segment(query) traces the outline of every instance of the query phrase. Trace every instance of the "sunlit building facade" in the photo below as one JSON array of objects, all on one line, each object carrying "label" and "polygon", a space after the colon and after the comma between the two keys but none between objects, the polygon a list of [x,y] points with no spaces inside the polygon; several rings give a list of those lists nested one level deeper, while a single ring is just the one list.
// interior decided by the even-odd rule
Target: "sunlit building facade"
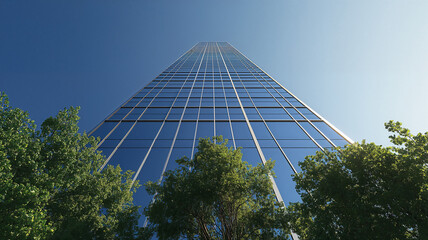
[{"label": "sunlit building facade", "polygon": [[[91,131],[91,135],[101,137],[99,148],[106,156],[107,160],[105,164],[119,165],[124,170],[131,170],[135,172],[134,180],[141,182],[161,180],[163,172],[177,167],[176,159],[186,156],[190,158],[194,155],[199,138],[220,135],[229,140],[229,146],[235,148],[242,147],[243,159],[253,165],[264,162],[269,159],[276,160],[274,186],[277,198],[285,203],[299,201],[291,175],[299,170],[298,162],[303,160],[305,156],[314,154],[318,151],[347,144],[352,141],[344,135],[295,96],[228,43],[222,42],[202,42],[195,45],[152,81],[123,104]],[[134,203],[145,208],[152,199],[142,186],[134,196]]]}]

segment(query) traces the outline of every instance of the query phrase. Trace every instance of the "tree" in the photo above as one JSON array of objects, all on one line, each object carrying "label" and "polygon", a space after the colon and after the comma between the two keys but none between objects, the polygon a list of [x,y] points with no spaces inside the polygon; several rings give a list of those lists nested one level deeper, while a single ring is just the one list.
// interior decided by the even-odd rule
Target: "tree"
[{"label": "tree", "polygon": [[93,137],[78,133],[78,108],[71,108],[60,111],[56,117],[51,117],[44,121],[39,131],[33,121],[29,119],[28,114],[20,109],[10,107],[8,99],[6,95],[0,93],[0,239],[131,239],[135,237],[138,230],[137,221],[139,217],[136,206],[132,205],[132,195],[138,185],[131,186],[131,172],[122,173],[120,167],[109,166],[102,171],[98,171],[105,159],[96,148],[98,140]]},{"label": "tree", "polygon": [[155,231],[160,239],[177,239],[181,238],[194,239],[270,239],[274,238],[287,239],[287,223],[283,221],[284,213],[284,206],[275,199],[270,177],[274,165],[273,161],[267,161],[265,165],[260,164],[254,167],[241,160],[243,154],[238,150],[229,149],[221,136],[199,140],[198,150],[193,159],[183,158],[176,161],[181,165],[175,170],[167,171],[164,175],[164,181],[160,183],[148,182],[145,187],[149,193],[155,196],[154,201],[145,209],[145,213],[149,220],[151,229]]},{"label": "tree", "polygon": [[385,124],[388,130],[394,134],[390,136],[393,147],[384,147],[369,142],[355,143],[331,152],[319,152],[314,156],[307,157],[300,165],[302,172],[295,175],[296,187],[301,196],[302,202],[291,204],[288,208],[292,229],[304,239],[428,239],[428,133],[413,135],[398,122],[391,121]]}]

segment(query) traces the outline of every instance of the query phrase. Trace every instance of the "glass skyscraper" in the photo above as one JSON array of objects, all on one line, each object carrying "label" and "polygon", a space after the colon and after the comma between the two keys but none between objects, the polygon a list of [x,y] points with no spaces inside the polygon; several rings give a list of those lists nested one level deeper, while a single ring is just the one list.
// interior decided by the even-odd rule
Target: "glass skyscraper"
[{"label": "glass skyscraper", "polygon": [[[90,134],[101,137],[99,148],[106,155],[107,159],[103,167],[107,164],[118,165],[124,170],[133,170],[135,174],[134,179],[141,183],[161,180],[163,172],[177,167],[175,160],[185,156],[190,158],[194,155],[199,138],[220,135],[229,140],[229,145],[234,148],[242,147],[243,159],[253,165],[272,159],[276,161],[274,170],[277,177],[273,180],[276,197],[286,203],[299,201],[291,175],[299,170],[298,162],[303,160],[305,156],[314,154],[318,151],[344,145],[352,141],[348,138],[228,43],[222,42],[202,42],[195,45],[152,81],[123,104],[104,120]],[[146,207],[151,199],[142,186],[134,196],[134,204]]]}]

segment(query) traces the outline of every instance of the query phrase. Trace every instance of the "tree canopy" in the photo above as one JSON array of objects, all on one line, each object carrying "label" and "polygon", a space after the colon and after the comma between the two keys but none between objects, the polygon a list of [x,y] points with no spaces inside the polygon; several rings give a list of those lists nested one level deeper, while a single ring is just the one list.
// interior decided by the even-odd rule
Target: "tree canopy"
[{"label": "tree canopy", "polygon": [[294,231],[304,239],[428,239],[428,133],[412,135],[408,129],[402,127],[401,123],[390,121],[384,125],[393,134],[389,137],[394,146],[387,147],[365,142],[348,145],[344,148],[329,152],[319,152],[314,156],[307,157],[300,165],[302,172],[295,175],[296,187],[301,196],[302,202],[292,204],[288,207],[290,222]]},{"label": "tree canopy", "polygon": [[220,137],[199,139],[198,150],[193,159],[183,158],[176,161],[180,164],[178,169],[165,172],[163,183],[151,183],[146,184],[147,191],[155,196],[155,200],[145,209],[145,213],[149,220],[151,229],[155,231],[160,239],[178,239],[183,237],[190,239],[288,239],[288,226],[284,219],[284,206],[277,201],[274,194],[270,177],[274,163],[270,161],[253,167],[246,162],[241,160],[242,154],[239,149],[234,150],[226,146],[227,142]]},{"label": "tree canopy", "polygon": [[98,140],[78,132],[78,108],[71,108],[60,111],[57,116],[46,119],[38,130],[26,112],[10,106],[6,95],[0,93],[0,239],[133,239],[138,232],[137,221],[139,217],[136,206],[132,205],[132,195],[138,185],[131,186],[131,179],[132,171],[123,173],[119,167],[108,166],[102,171],[98,171],[105,159],[96,148]]},{"label": "tree canopy", "polygon": [[110,165],[99,171],[105,159],[96,148],[98,140],[78,132],[78,108],[63,109],[55,116],[45,120],[38,129],[27,113],[10,105],[6,95],[0,93],[0,239],[124,239],[147,238],[154,232],[159,239],[288,239],[291,228],[302,240],[343,239],[428,239],[428,133],[413,135],[398,122],[389,121],[385,127],[393,134],[389,137],[394,146],[387,147],[365,142],[352,144],[331,151],[319,152],[299,163],[302,171],[293,177],[302,202],[292,203],[287,207],[276,199],[270,178],[276,176],[272,171],[275,162],[271,161],[253,167],[243,160],[241,151],[226,147],[228,142],[220,137],[200,139],[197,152],[193,158],[178,159],[179,167],[164,174],[162,182],[150,182],[146,184],[147,191],[154,196],[154,200],[144,211],[150,225],[143,230],[138,227],[138,207],[132,204],[132,196],[138,186],[132,183],[132,173]]}]

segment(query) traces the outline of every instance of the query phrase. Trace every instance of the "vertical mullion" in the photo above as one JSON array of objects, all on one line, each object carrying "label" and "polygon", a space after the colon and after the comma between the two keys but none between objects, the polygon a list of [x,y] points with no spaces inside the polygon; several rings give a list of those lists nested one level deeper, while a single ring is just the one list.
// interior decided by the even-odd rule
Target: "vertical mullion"
[{"label": "vertical mullion", "polygon": [[[204,89],[206,73],[207,66],[208,62],[206,58],[205,60],[204,75],[202,84],[200,97],[199,101],[198,112],[195,127],[193,143],[192,148],[191,155],[191,159],[193,159],[194,151],[194,147],[195,149],[197,139],[196,138],[197,133],[198,129],[200,114],[202,102]],[[209,43],[207,43],[207,48],[209,49]],[[198,74],[199,76],[199,71]],[[209,50],[207,51],[209,52]]]},{"label": "vertical mullion", "polygon": [[[253,99],[249,96],[253,104],[268,130],[271,135],[275,141],[278,147],[279,148],[291,167],[294,172],[296,173],[296,171],[294,167],[289,160],[285,153],[279,145],[279,144],[267,125],[264,119],[261,115],[256,106],[252,100]],[[278,191],[279,197],[277,194],[278,201],[282,201],[283,203],[283,200],[278,189],[274,180],[272,176],[271,179],[273,181],[274,187],[274,191]],[[293,240],[299,240],[299,236],[292,231],[291,232],[291,236]],[[271,95],[282,107],[282,104],[271,94]],[[306,133],[309,137],[313,140],[311,136],[298,124]],[[270,93],[263,84],[260,83],[260,81],[259,81],[260,85],[261,85]],[[243,84],[242,84],[245,90],[246,88],[244,84]],[[294,119],[287,111],[286,112]],[[250,71],[254,77],[255,77],[253,73]],[[230,47],[234,49],[236,49],[231,46]],[[239,58],[241,62],[242,64],[242,60]],[[244,113],[245,117],[247,115]],[[241,83],[243,82],[240,79]],[[248,92],[247,90],[247,94],[249,95]],[[286,109],[283,106],[284,110]],[[247,70],[249,70],[247,66]],[[256,78],[258,82],[258,80],[256,77],[255,80]]]},{"label": "vertical mullion", "polygon": [[168,153],[167,158],[164,165],[159,181],[162,181],[163,177],[163,175],[166,169],[170,159],[173,149],[175,145],[175,142],[179,132],[184,115],[187,108],[188,103],[190,99],[191,94],[193,89],[193,87],[199,74],[199,72],[202,62],[203,62],[206,51],[206,45],[205,47],[204,54],[202,57],[200,65],[199,65],[197,74],[195,76],[191,90],[189,92],[187,100],[182,112],[175,134],[172,141],[170,149]]},{"label": "vertical mullion", "polygon": [[[217,47],[219,48],[219,52],[226,69],[226,71],[228,75],[240,106],[244,116],[246,122],[249,129],[254,142],[256,146],[258,152],[263,164],[265,164],[266,160],[253,130],[246,114],[244,110],[238,94],[235,87],[227,66],[220,48],[219,47],[217,43]],[[283,199],[274,179],[270,174],[270,179],[272,183],[274,191],[278,201],[283,202]]]},{"label": "vertical mullion", "polygon": [[[259,111],[257,106],[255,105],[253,100],[245,86],[244,82],[243,82],[238,73],[238,75],[237,75],[239,80],[242,84],[244,89],[253,105],[263,122],[265,126],[270,134],[272,138],[275,142],[277,146],[289,165],[294,173],[296,174],[297,172],[294,166],[291,162],[286,154],[281,147],[279,143],[270,129],[267,124],[264,118]],[[235,71],[236,73],[236,70],[230,61],[229,59],[229,62],[232,67]],[[244,65],[247,69],[250,73],[250,70]]]},{"label": "vertical mullion", "polygon": [[[234,50],[238,53],[249,62],[263,72],[267,76],[276,83],[284,90],[312,112],[320,119],[325,123],[337,133],[344,139],[350,143],[353,143],[353,140],[351,139],[334,126],[325,119],[320,115],[295,96],[277,81],[268,74],[249,59],[247,58],[238,50],[234,48]],[[309,123],[319,132],[324,136],[322,137],[326,137],[316,126],[311,123],[313,122],[308,120]],[[281,95],[281,97],[289,103],[274,87],[273,89],[278,92],[277,93]],[[262,78],[266,81],[264,77],[258,73]],[[329,140],[329,137],[325,139]],[[294,107],[291,103],[290,105]],[[334,143],[333,146],[335,146]]]},{"label": "vertical mullion", "polygon": [[[162,81],[163,82],[166,77],[165,75],[156,85],[156,86],[152,87],[149,92],[145,94],[143,98],[137,103],[131,109],[115,126],[112,130],[110,130],[108,134],[99,142],[96,148],[100,147],[101,145],[114,131],[133,110],[147,97],[147,95],[151,93],[155,87],[159,85]],[[144,89],[145,88],[141,89],[136,93],[134,95],[118,108],[98,126],[92,130],[90,134],[94,132],[97,129],[107,120],[121,108],[125,105],[134,97]],[[180,62],[183,62],[173,75],[169,78],[167,82],[171,79],[180,68],[190,57],[194,53],[190,53],[187,57],[188,58],[184,58],[184,54]],[[151,82],[146,85],[148,85],[152,82],[154,81],[152,80]],[[178,65],[179,64],[175,65],[178,66]]]},{"label": "vertical mullion", "polygon": [[[240,60],[247,68],[252,74],[256,80],[260,83],[271,96],[271,97],[275,99],[275,100],[292,119],[307,136],[323,151],[325,151],[323,147],[309,134],[306,130],[288,111],[282,104],[282,103],[277,100],[273,95],[260,81],[254,74],[254,72],[255,72],[267,83],[291,106],[296,111],[303,116],[305,120],[317,130],[321,135],[327,139],[332,146],[336,147],[336,145],[328,138],[317,128],[302,114],[298,111],[296,107],[292,104],[280,93],[261,75],[256,71],[253,71],[249,70],[247,66],[240,58]],[[254,70],[254,67],[250,65],[250,67]]]},{"label": "vertical mullion", "polygon": [[222,86],[223,94],[225,102],[226,110],[228,118],[228,121],[231,133],[233,145],[234,149],[237,149],[235,141],[233,129],[230,117],[229,108],[228,106],[226,92],[224,86],[222,74],[218,57],[219,49],[217,48],[215,49],[216,55],[217,64],[219,71],[220,79]]},{"label": "vertical mullion", "polygon": [[[162,173],[160,177],[159,182],[161,182],[163,178],[163,175],[166,169],[170,159],[173,149],[175,145],[175,142],[179,132],[184,115],[187,108],[187,104],[190,98],[193,87],[192,87],[191,91],[189,91],[188,99],[184,108],[183,109],[175,134],[169,151],[166,161],[163,168]],[[195,77],[194,83],[195,83],[199,72],[200,67],[199,66],[198,72]],[[204,56],[203,55],[201,62],[204,60]]]},{"label": "vertical mullion", "polygon": [[[107,158],[99,170],[100,171],[105,167],[113,156],[133,129],[137,123],[155,99],[160,93],[167,85],[166,83],[162,88],[153,98],[148,105],[135,121],[133,124],[127,132],[122,138]],[[118,126],[130,112],[128,112],[128,113],[110,132],[103,140],[104,141]],[[168,79],[167,83],[169,82],[178,71],[184,63],[174,72],[174,74]],[[134,107],[133,109],[144,99],[142,98]],[[144,96],[146,97],[154,88]]]},{"label": "vertical mullion", "polygon": [[213,51],[214,49],[212,46],[211,49],[212,49],[210,53],[211,55],[211,65],[212,77],[212,81],[213,103],[213,136],[216,136],[216,113],[215,96],[215,85],[214,68],[214,55]]},{"label": "vertical mullion", "polygon": [[[157,139],[157,138],[162,130],[165,123],[181,91],[185,85],[188,79],[188,78],[196,64],[198,59],[196,59],[194,64],[193,64],[192,68],[189,73],[187,78],[186,79],[183,83],[181,88],[180,89],[165,118],[162,123],[162,124],[155,137],[148,151],[145,156],[136,173],[133,179],[132,184],[134,183],[138,176],[150,153],[152,148],[155,143]],[[203,54],[201,50],[202,57],[200,61],[199,67],[200,69],[200,66],[204,57],[206,47],[205,47],[203,52]],[[183,109],[183,113],[184,111],[186,109]],[[187,100],[186,104],[187,106],[187,102],[188,102]],[[189,96],[190,98],[190,93]]]},{"label": "vertical mullion", "polygon": [[[158,181],[161,182],[163,178],[163,175],[169,162],[170,157],[175,144],[176,138],[178,134],[184,114],[195,82],[197,78],[206,50],[206,46],[205,45],[204,50],[200,62],[197,73],[193,82],[192,88],[189,92],[189,94],[184,108],[178,125],[172,142],[170,148],[169,152],[164,164],[162,172]],[[173,107],[175,102],[184,86],[187,81],[188,78],[186,78],[176,98],[163,122],[161,127],[154,139],[150,148],[138,170],[138,175],[144,163],[149,155],[150,151],[153,146],[163,127],[170,112]],[[194,64],[189,72],[188,76],[191,74],[194,67],[197,61],[197,59],[196,59]],[[147,216],[143,225],[145,227],[147,226],[148,222],[148,218]],[[133,184],[135,182],[137,175],[137,173],[133,180]],[[157,193],[152,197],[152,202],[153,202]]]},{"label": "vertical mullion", "polygon": [[[94,132],[107,120],[113,115],[122,107],[125,105],[133,98],[144,89],[145,89],[146,86],[153,82],[153,80],[152,80],[144,87],[138,91],[133,95],[124,103],[117,108],[100,123],[93,129],[87,134],[90,135]],[[183,62],[183,65],[187,60],[193,53],[190,52],[191,49],[190,49],[176,60],[173,64],[171,64],[168,68],[174,65],[175,64],[174,69],[179,63]],[[152,87],[153,90],[166,76],[164,76],[155,87]],[[159,77],[163,72],[161,72],[155,79]],[[186,56],[187,54],[187,58],[183,58]],[[147,94],[143,97],[147,96],[148,92]],[[99,144],[97,147],[98,148]]]}]

